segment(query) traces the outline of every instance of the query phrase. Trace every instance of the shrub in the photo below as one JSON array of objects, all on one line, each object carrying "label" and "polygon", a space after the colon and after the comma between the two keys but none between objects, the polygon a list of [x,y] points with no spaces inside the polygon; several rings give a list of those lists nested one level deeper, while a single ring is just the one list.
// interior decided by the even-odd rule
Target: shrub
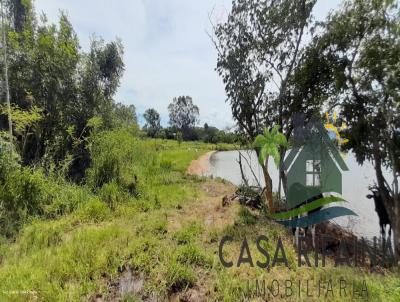
[{"label": "shrub", "polygon": [[28,219],[33,216],[43,215],[45,206],[51,202],[51,189],[53,186],[51,182],[47,180],[41,171],[25,167],[21,167],[15,159],[11,159],[8,152],[2,152],[0,156],[0,202],[1,206],[0,211],[1,215],[0,224],[0,233],[8,237],[13,236]]},{"label": "shrub", "polygon": [[256,215],[255,217],[246,207],[242,206],[240,209],[239,214],[239,218],[242,223],[246,225],[254,225],[257,221]]},{"label": "shrub", "polygon": [[98,194],[102,201],[106,203],[110,209],[114,210],[115,209],[117,204],[121,202],[124,198],[124,192],[122,192],[116,182],[112,182],[110,183],[104,184],[99,191]]},{"label": "shrub", "polygon": [[88,183],[92,188],[97,189],[108,183],[115,182],[119,185],[129,186],[132,182],[136,182],[135,175],[135,167],[133,164],[135,156],[140,156],[135,148],[136,140],[129,131],[121,129],[113,131],[103,132],[92,138],[90,149],[92,164],[87,173],[87,179]]},{"label": "shrub", "polygon": [[101,201],[97,198],[92,198],[78,210],[76,214],[76,217],[79,221],[84,222],[92,222],[97,223],[103,221],[109,216],[110,212],[106,204]]},{"label": "shrub", "polygon": [[20,253],[25,253],[43,249],[47,247],[58,245],[62,242],[62,235],[66,228],[66,223],[62,221],[55,221],[51,222],[45,221],[36,221],[31,224],[24,227],[20,234],[18,238],[19,248]]},{"label": "shrub", "polygon": [[53,193],[52,192],[53,197],[52,202],[45,207],[45,216],[48,218],[54,218],[71,213],[87,202],[93,195],[91,191],[87,187],[71,184],[63,180],[61,183],[54,184]]}]

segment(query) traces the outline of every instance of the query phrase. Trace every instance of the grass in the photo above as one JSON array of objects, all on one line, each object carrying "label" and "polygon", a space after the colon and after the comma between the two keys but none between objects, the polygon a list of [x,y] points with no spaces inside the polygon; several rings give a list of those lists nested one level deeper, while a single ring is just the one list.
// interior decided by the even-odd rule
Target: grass
[{"label": "grass", "polygon": [[[191,289],[197,291],[211,301],[231,301],[250,300],[245,296],[248,280],[265,280],[268,285],[273,279],[314,280],[345,277],[350,280],[367,280],[370,301],[400,301],[400,281],[398,272],[387,271],[383,274],[369,274],[366,270],[332,267],[313,269],[297,267],[296,257],[286,230],[248,210],[234,205],[224,208],[220,206],[222,196],[229,185],[221,182],[186,176],[185,172],[190,161],[215,148],[215,145],[157,140],[141,140],[133,139],[131,168],[120,173],[134,173],[137,177],[137,195],[128,194],[126,189],[116,179],[95,190],[84,187],[66,186],[65,196],[77,196],[79,203],[71,205],[61,193],[49,207],[49,218],[36,219],[24,226],[19,232],[14,242],[4,241],[0,249],[1,262],[0,271],[0,301],[72,301],[89,300],[97,294],[107,297],[111,282],[118,280],[122,267],[129,267],[145,276],[145,283],[142,295],[155,295],[163,301],[174,295],[187,293]],[[235,239],[224,248],[224,255],[236,264],[243,238],[247,237],[254,262],[264,260],[263,255],[257,252],[254,239],[261,234],[266,235],[270,240],[262,245],[273,256],[277,237],[283,238],[290,269],[279,266],[268,270],[246,265],[224,269],[218,258],[218,243],[225,234]],[[320,301],[318,297],[306,297],[305,289],[301,288],[302,298],[293,298],[293,301]],[[351,300],[337,295],[333,297],[327,297],[327,301]],[[125,301],[140,301],[140,297],[125,295]],[[217,194],[206,193],[205,187],[217,190]],[[253,297],[251,301],[262,301],[262,298]],[[207,224],[210,215],[215,223]],[[283,297],[277,297],[272,301],[282,301]],[[127,174],[123,177],[133,177]]]}]

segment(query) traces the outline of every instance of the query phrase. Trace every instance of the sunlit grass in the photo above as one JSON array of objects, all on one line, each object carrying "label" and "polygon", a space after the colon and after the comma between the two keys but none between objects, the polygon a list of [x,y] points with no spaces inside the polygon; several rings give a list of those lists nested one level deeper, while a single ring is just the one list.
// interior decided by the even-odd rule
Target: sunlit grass
[{"label": "sunlit grass", "polygon": [[[54,200],[55,204],[50,204],[48,218],[37,219],[27,224],[21,229],[14,242],[3,242],[0,251],[1,258],[0,275],[0,301],[34,301],[36,296],[40,301],[72,301],[87,300],[100,293],[106,298],[111,280],[117,280],[122,267],[129,267],[145,276],[144,291],[165,300],[173,293],[183,292],[192,287],[201,289],[210,301],[239,301],[244,299],[248,280],[263,279],[269,282],[275,279],[312,280],[344,277],[349,280],[367,280],[371,301],[400,301],[400,281],[398,273],[386,271],[386,275],[370,274],[360,269],[327,267],[327,268],[297,268],[297,258],[287,231],[282,227],[245,208],[239,209],[234,222],[228,222],[222,227],[207,226],[198,210],[199,205],[207,199],[201,185],[212,181],[185,175],[186,169],[192,160],[209,151],[213,150],[215,146],[206,144],[156,140],[140,140],[132,137],[129,149],[135,154],[124,164],[133,166],[120,171],[128,179],[136,175],[138,196],[134,196],[115,182],[94,190],[71,185],[58,187],[59,192]],[[282,237],[290,268],[280,266],[268,270],[246,265],[235,267],[243,238],[248,239],[254,262],[264,260],[262,255],[258,253],[255,244],[256,237],[262,234],[270,239],[263,247],[273,256],[277,238]],[[231,235],[235,239],[224,248],[224,255],[235,263],[233,268],[223,268],[218,257],[218,244],[223,235]],[[292,301],[320,301],[318,297],[304,298],[306,294],[302,288],[302,298]],[[336,296],[326,301],[341,301],[350,299]],[[185,214],[180,214],[182,208],[186,209]]]}]

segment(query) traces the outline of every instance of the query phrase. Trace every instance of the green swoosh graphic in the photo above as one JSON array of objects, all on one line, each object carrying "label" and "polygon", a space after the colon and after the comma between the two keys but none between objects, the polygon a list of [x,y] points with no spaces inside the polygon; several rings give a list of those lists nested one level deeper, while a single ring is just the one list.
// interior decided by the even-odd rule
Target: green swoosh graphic
[{"label": "green swoosh graphic", "polygon": [[321,209],[321,211],[312,213],[309,215],[300,217],[300,218],[295,217],[290,220],[278,220],[277,223],[281,224],[287,227],[299,227],[303,228],[311,225],[315,225],[328,220],[339,217],[344,216],[358,216],[353,211],[344,207],[338,206],[328,207],[330,208]]},{"label": "green swoosh graphic", "polygon": [[340,197],[332,196],[327,196],[329,197],[324,197],[307,204],[305,204],[302,206],[298,208],[284,212],[274,213],[269,216],[273,218],[276,219],[285,219],[296,216],[315,209],[327,204],[340,201],[347,202],[347,201]]}]

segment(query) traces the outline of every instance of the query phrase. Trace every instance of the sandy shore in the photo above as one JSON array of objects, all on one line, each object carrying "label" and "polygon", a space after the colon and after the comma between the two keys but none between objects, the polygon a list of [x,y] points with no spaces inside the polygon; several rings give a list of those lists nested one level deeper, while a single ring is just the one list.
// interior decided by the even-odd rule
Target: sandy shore
[{"label": "sandy shore", "polygon": [[190,175],[204,176],[208,173],[211,167],[210,162],[210,157],[217,151],[211,151],[201,156],[197,159],[192,161],[187,170],[187,174]]}]

